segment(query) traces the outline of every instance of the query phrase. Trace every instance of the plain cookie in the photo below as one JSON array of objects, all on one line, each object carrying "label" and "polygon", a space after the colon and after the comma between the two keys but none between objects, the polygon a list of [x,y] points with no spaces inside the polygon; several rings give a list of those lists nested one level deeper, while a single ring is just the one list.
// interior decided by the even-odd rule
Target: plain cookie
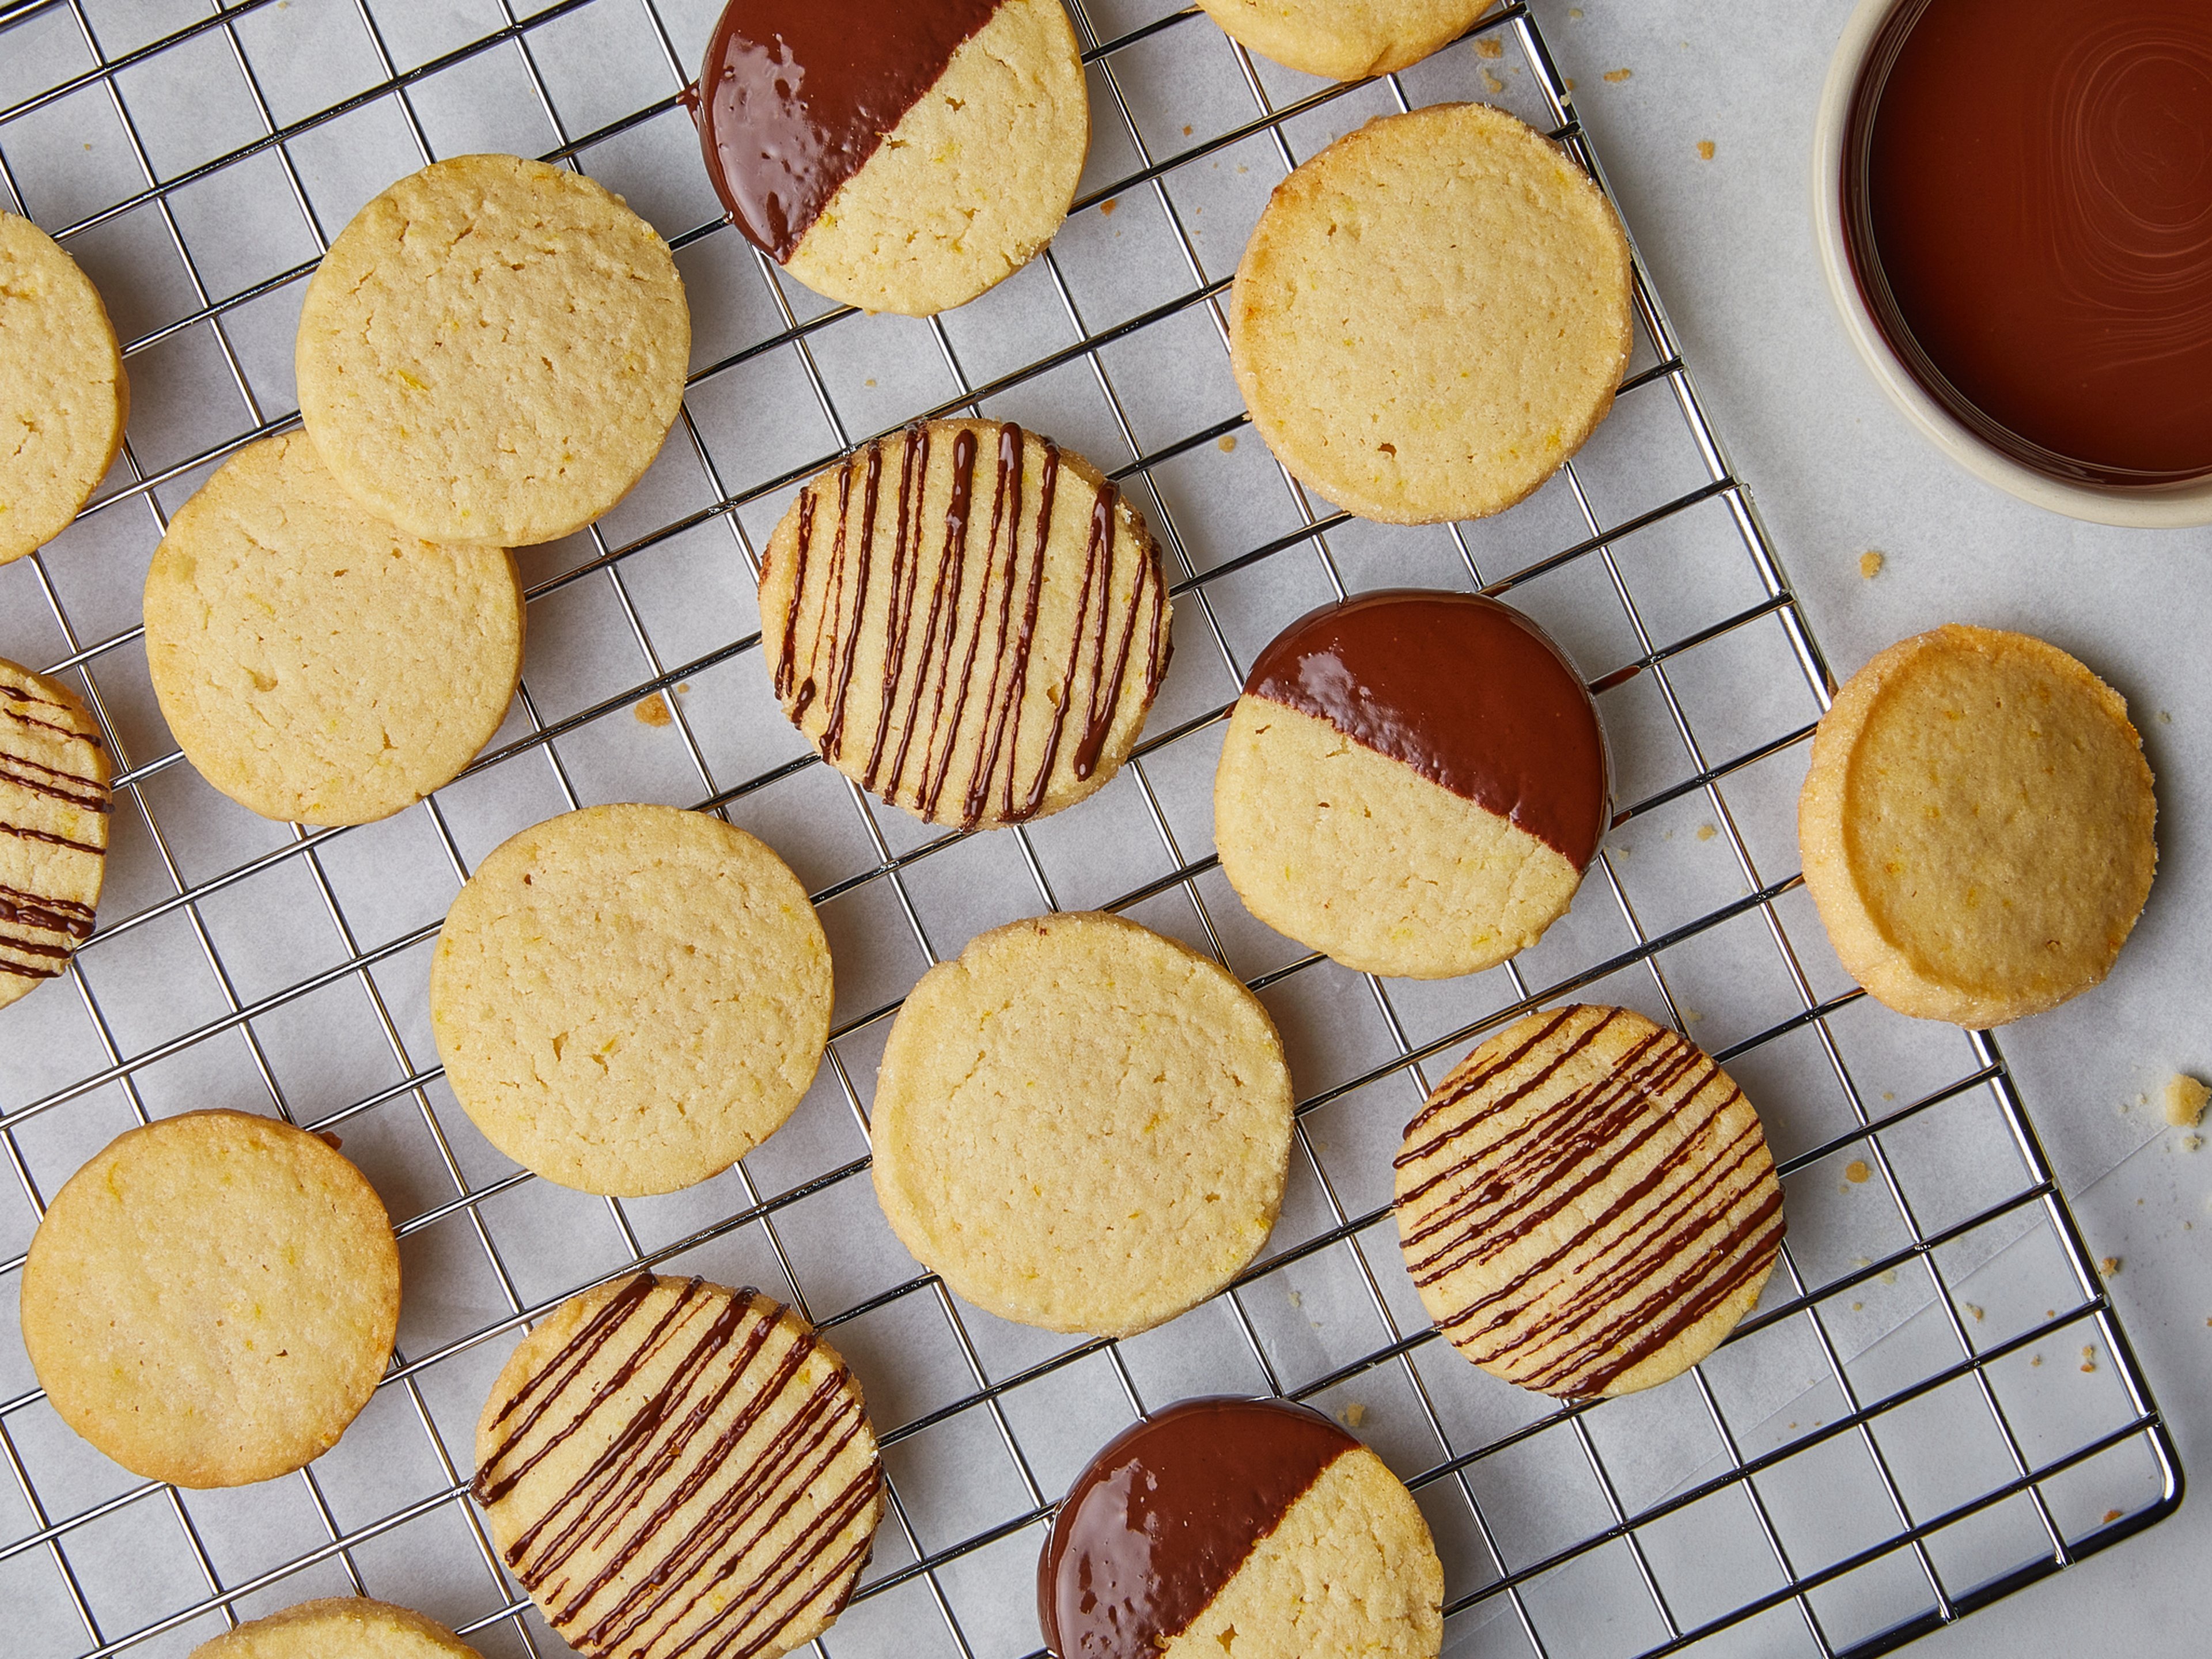
[{"label": "plain cookie", "polygon": [[1755,1304],[1783,1239],[1782,1196],[1758,1115],[1732,1080],[1693,1044],[1628,1009],[1573,1006],[1526,1017],[1482,1044],[1448,1075],[1407,1126],[1396,1166],[1396,1211],[1407,1267],[1436,1326],[1471,1362],[1510,1382],[1565,1398],[1625,1394],[1667,1382],[1709,1354]]},{"label": "plain cookie", "polygon": [[1228,35],[1279,64],[1308,74],[1347,82],[1390,73],[1412,66],[1462,34],[1491,4],[1492,0],[1199,0]]},{"label": "plain cookie", "polygon": [[268,818],[322,825],[362,823],[402,811],[459,775],[500,727],[519,684],[523,652],[524,600],[514,562],[503,550],[423,543],[374,516],[338,485],[307,437],[295,432],[241,449],[173,517],[146,576],[143,610],[149,673],[166,720],[189,761],[222,793]]},{"label": "plain cookie", "polygon": [[1427,1524],[1413,1498],[1378,1456],[1316,1411],[1283,1401],[1201,1397],[1157,1412],[1110,1442],[1078,1479],[1059,1511],[1039,1565],[1039,1613],[1050,1650],[1074,1659],[1298,1659],[1356,1655],[1364,1659],[1433,1659],[1442,1647],[1443,1575]]},{"label": "plain cookie", "polygon": [[2066,653],[2028,635],[1949,624],[1899,643],[1875,658],[1842,688],[1817,730],[1798,816],[1804,878],[1842,963],[1873,995],[1899,1012],[1982,1030],[2052,1008],[2104,980],[2146,902],[2157,861],[2154,781],[2123,697]]},{"label": "plain cookie", "polygon": [[1279,1212],[1287,1171],[1293,1097],[1279,1037],[1261,1002],[1218,964],[1134,923],[1097,912],[1037,917],[987,932],[923,975],[898,1012],[881,1062],[871,1121],[873,1183],[892,1228],[912,1255],[966,1299],[1002,1317],[1054,1330],[1127,1335],[1165,1322],[1218,1292],[1259,1253]]},{"label": "plain cookie", "polygon": [[358,1595],[313,1600],[246,1623],[192,1650],[191,1659],[477,1659],[476,1652],[442,1625],[410,1609]]},{"label": "plain cookie", "polygon": [[31,221],[0,210],[0,566],[27,555],[61,534],[96,488],[120,451],[129,414],[128,382],[114,331],[97,290],[69,255]]},{"label": "plain cookie", "polygon": [[52,1407],[70,1427],[133,1474],[189,1487],[232,1486],[270,1479],[301,1467],[330,1448],[367,1403],[391,1358],[400,1297],[399,1256],[386,1211],[367,1179],[324,1139],[266,1118],[226,1109],[189,1113],[125,1132],[79,1170],[56,1194],[33,1238],[21,1282],[24,1345]]},{"label": "plain cookie", "polygon": [[439,161],[401,179],[363,207],[332,244],[308,286],[297,335],[296,375],[304,424],[332,474],[368,510],[423,540],[511,548],[550,541],[581,529],[619,502],[650,465],[679,411],[691,337],[684,292],[667,244],[617,196],[578,173],[515,156],[479,154]]},{"label": "plain cookie", "polygon": [[617,804],[565,813],[509,838],[481,862],[449,909],[433,959],[428,996],[434,1038],[453,1091],[486,1137],[505,1154],[562,1185],[594,1193],[635,1195],[675,1191],[726,1170],[782,1125],[811,1083],[827,1039],[833,988],[829,946],[803,885],[771,848],[710,815],[658,805]]},{"label": "plain cookie", "polygon": [[1370,592],[1322,607],[1291,624],[1260,654],[1232,714],[1215,779],[1215,841],[1224,872],[1253,915],[1275,929],[1354,969],[1395,976],[1438,978],[1480,971],[1530,946],[1569,906],[1608,825],[1608,773],[1595,702],[1557,645],[1518,611],[1475,594],[1398,589]]},{"label": "plain cookie", "polygon": [[1077,40],[1060,0],[938,0],[938,3],[823,6],[816,0],[732,0],[709,45],[701,75],[700,134],[707,168],[732,221],[748,238],[817,292],[869,311],[927,316],[971,300],[1024,265],[1052,239],[1071,205],[1089,146],[1088,94]]},{"label": "plain cookie", "polygon": [[112,806],[111,764],[95,720],[65,684],[0,659],[0,1009],[64,972],[77,945],[91,935],[104,874]]},{"label": "plain cookie", "polygon": [[477,1425],[473,1491],[505,1562],[559,1635],[586,1659],[674,1659],[717,1655],[770,1659],[811,1641],[836,1621],[866,1564],[884,1501],[881,1464],[857,1379],[807,1322],[758,1291],[640,1273],[570,1298],[526,1336],[497,1377]]},{"label": "plain cookie", "polygon": [[828,761],[873,793],[932,823],[992,828],[1058,811],[1104,787],[1135,746],[1170,657],[1170,611],[1160,551],[1139,514],[1090,462],[1011,423],[964,420],[923,422],[866,445],[805,485],[776,527],[763,565],[759,601],[769,666],[784,712]]},{"label": "plain cookie", "polygon": [[1278,186],[1249,240],[1233,287],[1230,337],[1235,375],[1260,434],[1291,473],[1334,502],[1369,519],[1401,523],[1437,522],[1494,514],[1533,493],[1577,451],[1610,408],[1632,345],[1629,244],[1610,203],[1564,150],[1502,110],[1462,103],[1376,118],[1307,161]]}]

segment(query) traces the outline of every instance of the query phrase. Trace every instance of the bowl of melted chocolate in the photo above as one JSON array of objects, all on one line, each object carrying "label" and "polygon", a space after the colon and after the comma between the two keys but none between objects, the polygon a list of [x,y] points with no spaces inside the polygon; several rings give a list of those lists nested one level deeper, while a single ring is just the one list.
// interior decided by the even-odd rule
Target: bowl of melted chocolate
[{"label": "bowl of melted chocolate", "polygon": [[1885,391],[1923,433],[1971,471],[2032,502],[2081,519],[2135,526],[2212,524],[2212,0],[2118,0],[2086,9],[2075,0],[1861,0],[1832,63],[1816,129],[1814,210],[1825,274],[1849,334]]}]

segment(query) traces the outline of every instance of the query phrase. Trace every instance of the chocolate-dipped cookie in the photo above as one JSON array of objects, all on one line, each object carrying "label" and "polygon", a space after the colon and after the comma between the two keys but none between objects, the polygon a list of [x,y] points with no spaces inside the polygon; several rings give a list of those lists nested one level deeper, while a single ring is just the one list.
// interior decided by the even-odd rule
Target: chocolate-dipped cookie
[{"label": "chocolate-dipped cookie", "polygon": [[1297,1659],[1354,1653],[1368,1659],[1431,1659],[1441,1650],[1443,1574],[1425,1518],[1409,1492],[1373,1452],[1314,1410],[1283,1401],[1207,1397],[1183,1401],[1146,1418],[1109,1443],[1075,1482],[1059,1511],[1039,1565],[1039,1613],[1048,1649],[1060,1659]]},{"label": "chocolate-dipped cookie", "polygon": [[1568,1398],[1632,1392],[1665,1382],[1707,1355],[1755,1304],[1783,1239],[1782,1196],[1758,1115],[1732,1080],[1696,1046],[1629,1009],[1573,1005],[1527,1017],[1484,1043],[1449,1074],[1408,1125],[1396,1165],[1396,1211],[1407,1266],[1436,1325],[1470,1361],[1511,1382]]},{"label": "chocolate-dipped cookie", "polygon": [[816,291],[868,310],[927,316],[972,299],[1021,267],[1049,241],[1069,209],[1087,151],[1090,115],[1077,39],[1060,0],[941,0],[926,5],[885,0],[827,6],[817,0],[730,0],[708,47],[696,93],[702,145],[708,170],[732,222],[744,235]]},{"label": "chocolate-dipped cookie", "polygon": [[1595,706],[1579,675],[1541,629],[1511,607],[1474,594],[1405,590],[1367,593],[1322,608],[1295,622],[1260,653],[1231,719],[1215,785],[1215,840],[1224,872],[1255,917],[1350,967],[1393,976],[1440,978],[1478,971],[1528,948],[1570,904],[1607,824],[1607,754]]},{"label": "chocolate-dipped cookie", "polygon": [[1169,659],[1170,614],[1160,552],[1140,515],[1089,461],[1012,423],[959,419],[921,423],[866,445],[805,485],[772,536],[760,580],[760,613],[776,692],[786,714],[827,760],[877,795],[932,823],[990,828],[1055,812],[1103,787],[1134,746]]}]

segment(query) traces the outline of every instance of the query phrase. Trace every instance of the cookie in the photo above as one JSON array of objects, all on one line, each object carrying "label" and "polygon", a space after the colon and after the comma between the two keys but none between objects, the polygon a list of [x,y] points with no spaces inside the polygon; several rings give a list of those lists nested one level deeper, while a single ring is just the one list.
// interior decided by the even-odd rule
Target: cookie
[{"label": "cookie", "polygon": [[120,453],[128,416],[128,383],[114,330],[97,290],[70,256],[31,221],[0,210],[0,566],[30,554],[65,530]]},{"label": "cookie", "polygon": [[707,169],[732,221],[746,237],[817,293],[866,310],[927,316],[969,301],[1021,268],[1051,240],[1072,204],[1090,139],[1087,90],[1077,40],[1060,0],[943,0],[926,7],[886,0],[824,7],[816,0],[730,0],[708,48],[697,91],[700,136]]},{"label": "cookie", "polygon": [[828,944],[803,885],[769,847],[709,815],[658,805],[617,804],[566,813],[515,835],[482,861],[448,911],[432,962],[429,990],[432,1030],[451,1088],[478,1127],[506,1155],[561,1184],[592,1193],[637,1195],[672,1192],[726,1170],[783,1124],[811,1085],[826,1043],[833,994]]},{"label": "cookie", "polygon": [[1843,966],[1875,997],[1904,1014],[1982,1030],[2045,1011],[2100,983],[2108,972],[2146,902],[2157,861],[2154,781],[2123,697],[2064,651],[2020,634],[1949,624],[1899,643],[1875,658],[1844,685],[1817,730],[1798,816],[1804,878]]},{"label": "cookie", "polygon": [[0,1009],[64,972],[76,946],[92,934],[109,837],[111,764],[94,719],[65,684],[0,659]]},{"label": "cookie", "polygon": [[1224,33],[1260,54],[1300,72],[1341,81],[1353,81],[1407,69],[1459,37],[1491,4],[1492,0],[1199,0]]},{"label": "cookie", "polygon": [[265,817],[325,826],[386,818],[459,775],[497,731],[515,694],[522,662],[524,600],[514,563],[503,550],[424,543],[374,516],[337,483],[308,438],[295,432],[246,447],[225,464],[173,519],[148,570],[143,605],[149,672],[166,720],[188,760],[221,792]]},{"label": "cookie", "polygon": [[233,1110],[192,1112],[125,1132],[65,1182],[39,1224],[22,1272],[22,1337],[39,1381],[62,1420],[106,1455],[137,1474],[189,1487],[232,1486],[270,1479],[301,1467],[330,1448],[368,1402],[391,1357],[400,1297],[399,1256],[386,1211],[372,1186],[330,1143],[279,1121]]},{"label": "cookie", "polygon": [[829,762],[873,793],[932,823],[988,829],[1058,811],[1104,787],[1135,745],[1170,656],[1170,611],[1160,552],[1141,516],[1091,463],[1014,424],[965,420],[924,422],[868,444],[805,486],[772,535],[760,580],[760,607],[770,671],[784,712]]},{"label": "cookie", "polygon": [[1442,1648],[1443,1575],[1427,1524],[1413,1496],[1376,1455],[1316,1411],[1283,1401],[1201,1397],[1157,1412],[1110,1442],[1078,1479],[1059,1510],[1039,1565],[1039,1612],[1049,1651],[1069,1659],[1305,1659],[1322,1655],[1359,1655],[1364,1659],[1434,1659]]},{"label": "cookie", "polygon": [[1570,903],[1608,824],[1607,762],[1595,707],[1583,681],[1554,643],[1521,612],[1475,594],[1406,590],[1371,592],[1323,607],[1292,623],[1260,654],[1232,714],[1215,779],[1215,839],[1223,869],[1247,907],[1269,926],[1353,969],[1393,976],[1440,978],[1486,969],[1534,944]]},{"label": "cookie", "polygon": [[549,542],[582,529],[621,500],[649,467],[680,409],[691,334],[684,292],[667,244],[619,198],[587,178],[538,161],[482,154],[443,160],[399,180],[362,209],[333,243],[307,287],[296,341],[296,378],[304,424],[333,475],[369,511],[424,540],[503,548]]},{"label": "cookie", "polygon": [[498,1376],[478,1423],[473,1495],[484,1510],[501,1557],[560,1637],[586,1659],[672,1659],[709,1655],[770,1659],[811,1640],[836,1621],[865,1565],[884,1503],[881,1464],[857,1379],[807,1322],[758,1291],[640,1273],[568,1300],[524,1340]]},{"label": "cookie", "polygon": [[1632,345],[1628,241],[1609,202],[1563,149],[1501,110],[1468,104],[1435,106],[1373,120],[1307,161],[1278,186],[1251,237],[1235,279],[1231,314],[1231,365],[1258,431],[1297,478],[1352,513],[1391,523],[1428,523],[1494,514],[1533,493],[1577,451],[1610,408]]},{"label": "cookie", "polygon": [[1133,922],[1097,912],[1041,916],[985,933],[921,978],[897,1015],[880,1065],[871,1123],[873,1183],[893,1230],[912,1255],[969,1301],[1000,1316],[1055,1330],[1126,1336],[1170,1320],[1223,1289],[1264,1245],[1280,1206],[1287,1170],[1293,1096],[1279,1039],[1259,1000],[1216,963]]},{"label": "cookie", "polygon": [[1481,1045],[1449,1074],[1408,1125],[1396,1165],[1396,1213],[1407,1268],[1435,1324],[1470,1361],[1508,1382],[1567,1399],[1628,1393],[1664,1382],[1707,1356],[1755,1304],[1784,1237],[1781,1194],[1759,1117],[1732,1080],[1693,1044],[1627,1009],[1573,1005],[1524,1018]]},{"label": "cookie", "polygon": [[478,1659],[474,1650],[440,1623],[409,1609],[356,1595],[310,1601],[245,1624],[192,1650],[191,1659]]}]

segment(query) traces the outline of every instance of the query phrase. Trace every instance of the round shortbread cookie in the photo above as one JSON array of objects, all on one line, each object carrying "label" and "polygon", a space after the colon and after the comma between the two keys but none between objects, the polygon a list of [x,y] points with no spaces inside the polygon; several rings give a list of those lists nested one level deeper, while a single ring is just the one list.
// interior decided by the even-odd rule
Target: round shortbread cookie
[{"label": "round shortbread cookie", "polygon": [[1478,595],[1405,590],[1373,592],[1325,606],[1291,624],[1260,654],[1232,714],[1215,779],[1215,841],[1224,872],[1255,917],[1354,969],[1394,976],[1441,978],[1486,969],[1532,945],[1570,905],[1607,825],[1607,761],[1595,707],[1582,680],[1553,642],[1519,611]]},{"label": "round shortbread cookie", "polygon": [[614,804],[566,813],[514,836],[483,860],[449,908],[433,960],[428,988],[433,1034],[452,1089],[476,1124],[500,1151],[552,1181],[587,1192],[637,1196],[684,1188],[726,1170],[783,1124],[811,1085],[826,1042],[833,998],[827,941],[802,884],[769,846],[709,815],[659,805]]},{"label": "round shortbread cookie", "polygon": [[894,1231],[910,1252],[962,1297],[998,1316],[1054,1330],[1126,1336],[1170,1320],[1223,1289],[1264,1245],[1279,1208],[1287,1172],[1293,1096],[1279,1039],[1259,1000],[1216,963],[1137,924],[1098,912],[1021,921],[977,936],[955,961],[932,967],[905,1000],[884,1052],[872,1115],[874,1186]]},{"label": "round shortbread cookie", "polygon": [[770,670],[782,708],[827,760],[879,797],[933,823],[991,828],[1060,811],[1104,787],[1134,747],[1170,656],[1170,612],[1160,552],[1139,514],[1090,462],[1011,423],[963,420],[924,422],[867,445],[806,484],[775,529],[763,565],[759,603]]},{"label": "round shortbread cookie", "polygon": [[1314,1410],[1282,1401],[1201,1398],[1159,1411],[1111,1441],[1078,1479],[1058,1513],[1038,1569],[1041,1622],[1051,1652],[1074,1659],[1297,1659],[1355,1654],[1364,1659],[1433,1659],[1442,1648],[1443,1575],[1425,1519],[1412,1495],[1376,1455]]},{"label": "round shortbread cookie", "polygon": [[64,972],[76,946],[92,934],[109,837],[111,764],[96,720],[65,684],[0,659],[0,1009]]},{"label": "round shortbread cookie", "polygon": [[1295,476],[1335,503],[1374,520],[1421,524],[1493,514],[1532,494],[1582,446],[1609,409],[1632,349],[1631,270],[1628,242],[1610,203],[1564,150],[1507,113],[1482,105],[1440,105],[1373,120],[1309,160],[1278,185],[1248,245],[1233,289],[1230,340],[1236,377],[1261,435]]},{"label": "round shortbread cookie", "polygon": [[189,1659],[478,1659],[474,1650],[441,1624],[410,1609],[356,1595],[310,1601],[249,1622],[194,1648]]},{"label": "round shortbread cookie", "polygon": [[1352,81],[1407,69],[1462,35],[1493,0],[1199,0],[1224,32],[1255,52],[1296,70],[1340,81]]},{"label": "round shortbread cookie", "polygon": [[647,470],[679,411],[691,338],[685,294],[667,244],[619,198],[589,179],[541,162],[498,154],[448,158],[400,179],[362,208],[332,244],[307,288],[297,336],[296,374],[302,417],[318,450],[343,487],[375,514],[426,540],[502,548],[548,542],[580,530],[616,505]]},{"label": "round shortbread cookie", "polygon": [[1798,816],[1804,878],[1842,963],[1875,997],[1902,1013],[1984,1030],[2051,1008],[2104,980],[2146,902],[2156,866],[2154,782],[2123,697],[2063,650],[2020,634],[1950,624],[1900,642],[1875,658],[1844,686],[1817,730]]},{"label": "round shortbread cookie", "polygon": [[399,1256],[386,1211],[368,1181],[325,1139],[272,1120],[228,1109],[188,1113],[124,1133],[78,1170],[57,1194],[33,1237],[21,1280],[24,1345],[52,1407],[70,1427],[132,1473],[189,1487],[231,1486],[270,1479],[301,1467],[330,1448],[368,1402],[392,1354],[400,1297]]},{"label": "round shortbread cookie", "polygon": [[423,543],[372,515],[338,485],[305,434],[292,433],[250,446],[230,459],[174,516],[148,569],[143,604],[149,671],[165,718],[187,758],[220,791],[265,817],[325,826],[382,819],[416,802],[459,774],[497,731],[514,696],[522,663],[524,602],[515,563],[503,550]]},{"label": "round shortbread cookie", "polygon": [[122,446],[129,409],[128,382],[114,331],[97,290],[70,256],[31,221],[0,210],[0,566],[27,555],[61,534],[104,477]]},{"label": "round shortbread cookie", "polygon": [[1481,1045],[1447,1076],[1408,1125],[1396,1165],[1396,1210],[1407,1267],[1436,1325],[1471,1362],[1511,1382],[1565,1398],[1625,1394],[1664,1382],[1707,1356],[1755,1304],[1783,1239],[1782,1196],[1758,1115],[1730,1079],[1693,1044],[1627,1009],[1573,1006],[1526,1017]]},{"label": "round shortbread cookie", "polygon": [[478,1422],[473,1488],[507,1568],[529,1592],[555,1631],[586,1659],[665,1659],[715,1654],[772,1659],[819,1636],[843,1608],[866,1563],[884,1504],[881,1464],[857,1379],[806,1321],[757,1291],[641,1273],[571,1297],[523,1340],[496,1378]]},{"label": "round shortbread cookie", "polygon": [[1026,264],[1053,238],[1071,205],[1089,147],[1089,108],[1079,44],[1060,0],[940,0],[930,5],[821,6],[817,0],[731,0],[708,49],[700,82],[700,131],[707,168],[735,225],[817,293],[868,311],[928,316],[971,300]]}]

